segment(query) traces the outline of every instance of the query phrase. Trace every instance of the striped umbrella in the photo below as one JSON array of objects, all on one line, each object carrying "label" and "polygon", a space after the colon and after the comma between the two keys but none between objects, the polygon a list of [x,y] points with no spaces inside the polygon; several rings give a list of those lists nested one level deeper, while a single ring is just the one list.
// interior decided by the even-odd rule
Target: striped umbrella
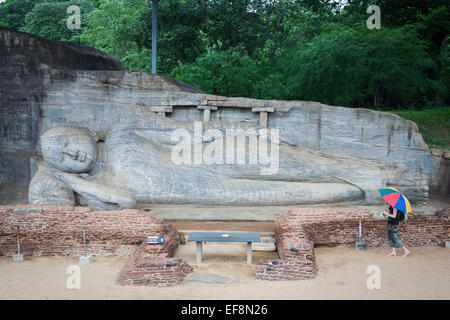
[{"label": "striped umbrella", "polygon": [[390,187],[389,188],[379,189],[377,190],[379,191],[382,198],[383,199],[394,208],[398,209],[406,214],[412,212],[412,209],[410,204],[407,198],[398,190],[394,188]]}]

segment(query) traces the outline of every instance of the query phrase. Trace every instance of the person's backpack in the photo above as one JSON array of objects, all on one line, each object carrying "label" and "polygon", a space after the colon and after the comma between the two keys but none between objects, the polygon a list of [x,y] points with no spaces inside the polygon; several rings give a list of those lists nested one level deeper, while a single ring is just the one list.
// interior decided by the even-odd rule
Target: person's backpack
[{"label": "person's backpack", "polygon": [[399,221],[403,221],[405,218],[405,213],[399,210],[398,209],[397,217]]}]

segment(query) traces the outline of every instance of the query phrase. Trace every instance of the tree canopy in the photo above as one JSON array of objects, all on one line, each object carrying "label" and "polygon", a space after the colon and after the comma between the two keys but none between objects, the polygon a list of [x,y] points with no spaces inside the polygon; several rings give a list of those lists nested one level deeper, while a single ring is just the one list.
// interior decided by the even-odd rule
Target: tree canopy
[{"label": "tree canopy", "polygon": [[[158,72],[185,81],[210,93],[232,96],[243,96],[268,99],[314,100],[330,104],[352,107],[370,107],[380,109],[421,109],[450,105],[450,0],[217,0],[160,0],[159,5],[158,36]],[[150,0],[75,0],[71,1],[43,0],[7,0],[0,4],[0,25],[57,40],[75,41],[92,46],[119,58],[128,70],[151,71],[151,22],[152,8]],[[66,27],[68,5],[78,5],[81,10],[81,28],[72,30]],[[381,29],[368,29],[365,24],[370,15],[366,9],[371,5],[378,5],[381,11]]]}]

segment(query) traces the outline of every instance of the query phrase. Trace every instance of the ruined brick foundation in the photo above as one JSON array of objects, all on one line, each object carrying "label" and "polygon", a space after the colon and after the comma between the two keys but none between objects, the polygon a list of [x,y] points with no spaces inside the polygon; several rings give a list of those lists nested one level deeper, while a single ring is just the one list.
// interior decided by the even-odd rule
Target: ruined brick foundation
[{"label": "ruined brick foundation", "polygon": [[193,271],[193,268],[183,260],[169,257],[171,256],[168,252],[164,253],[155,253],[153,249],[154,245],[142,243],[135,251],[124,266],[118,277],[117,282],[122,285],[138,285],[161,286],[173,286],[179,284],[187,274]]},{"label": "ruined brick foundation", "polygon": [[[314,278],[317,272],[314,254],[314,246],[354,245],[359,236],[359,219],[362,219],[363,240],[368,247],[388,246],[386,226],[386,219],[375,218],[369,213],[355,210],[330,208],[306,208],[302,209],[292,209],[286,214],[282,214],[277,217],[275,224],[275,237],[280,259],[261,261],[256,264],[255,273],[257,279],[268,280],[297,280]],[[400,223],[399,234],[400,238],[406,246],[442,246],[446,240],[450,239],[450,207],[431,216],[425,216],[410,214],[407,220]]]},{"label": "ruined brick foundation", "polygon": [[[131,256],[119,275],[118,283],[123,284],[161,286],[169,286],[179,284],[186,274],[192,271],[192,267],[180,259],[171,258],[180,243],[180,236],[176,229],[162,220],[154,217],[147,213],[134,209],[115,211],[93,211],[88,207],[52,206],[21,205],[16,207],[12,206],[0,206],[0,255],[12,256],[17,253],[17,229],[19,233],[21,251],[26,256],[81,256],[84,250],[82,229],[86,229],[87,254],[97,256]],[[148,235],[164,236],[164,245],[149,245],[144,241]]]},{"label": "ruined brick foundation", "polygon": [[[79,256],[83,254],[83,228],[86,229],[87,253],[96,256],[122,256],[131,255],[137,246],[149,235],[164,235],[169,246],[175,248],[179,245],[179,236],[177,231],[162,220],[135,209],[129,209],[117,211],[93,211],[88,207],[54,206],[21,205],[16,207],[12,206],[0,206],[0,255],[6,255],[11,256],[17,253],[17,226],[19,231],[21,250],[26,256]],[[27,215],[17,211],[23,208],[33,209],[35,213]]]}]

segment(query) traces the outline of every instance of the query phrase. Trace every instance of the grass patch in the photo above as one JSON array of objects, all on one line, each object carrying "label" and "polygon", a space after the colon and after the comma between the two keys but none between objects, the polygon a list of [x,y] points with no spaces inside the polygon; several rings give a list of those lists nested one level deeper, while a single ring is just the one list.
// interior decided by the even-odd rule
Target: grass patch
[{"label": "grass patch", "polygon": [[404,118],[412,121],[416,123],[425,141],[430,148],[445,149],[450,150],[450,107],[442,107],[444,108],[432,109],[428,109],[419,111],[413,110],[395,111],[386,111],[389,112],[394,113]]}]

